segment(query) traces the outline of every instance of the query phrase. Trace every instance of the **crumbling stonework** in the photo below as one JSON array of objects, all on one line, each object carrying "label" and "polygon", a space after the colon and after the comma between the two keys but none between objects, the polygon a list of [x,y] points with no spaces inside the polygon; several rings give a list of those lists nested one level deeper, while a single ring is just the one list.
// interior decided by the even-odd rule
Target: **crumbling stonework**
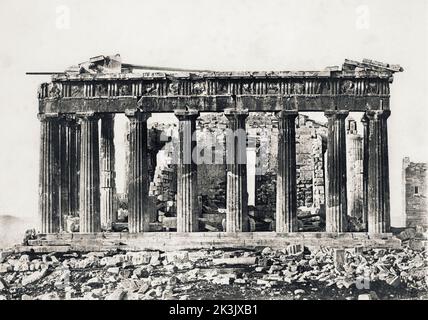
[{"label": "crumbling stonework", "polygon": [[409,157],[405,157],[403,160],[403,169],[402,173],[403,183],[403,204],[406,217],[406,226],[416,228],[418,227],[426,229],[428,228],[427,191],[427,181],[426,179],[427,163],[417,163],[411,162]]},{"label": "crumbling stonework", "polygon": [[426,278],[427,253],[404,248],[400,249],[369,249],[362,247],[351,249],[310,248],[299,245],[290,245],[279,250],[264,246],[258,250],[216,250],[109,252],[72,252],[65,254],[54,252],[47,254],[15,254],[11,252],[0,252],[0,300],[138,300],[239,299],[282,299],[286,300],[323,299],[355,300],[392,299],[427,299],[427,282]]},{"label": "crumbling stonework", "polygon": [[[207,113],[201,115],[197,122],[197,140],[199,161],[198,168],[198,193],[202,217],[215,224],[219,225],[224,217],[223,210],[226,206],[226,177],[225,152],[227,120],[223,114]],[[326,129],[324,125],[310,119],[305,115],[300,115],[296,120],[297,186],[297,203],[303,215],[324,214],[324,161]],[[255,201],[256,209],[253,216],[258,220],[269,221],[275,220],[277,159],[278,151],[278,122],[274,113],[251,113],[247,120],[248,147],[255,147],[257,159],[255,166],[256,177],[255,184]],[[150,189],[150,195],[157,197],[157,206],[160,220],[165,216],[175,217],[176,171],[175,164],[178,146],[176,142],[177,128],[175,124],[164,124],[154,123],[149,130],[150,141],[149,150],[159,150],[162,143],[162,148],[157,156],[156,164]]]},{"label": "crumbling stonework", "polygon": [[[258,174],[265,174],[275,163],[275,148],[281,140],[280,155],[281,159],[277,182],[277,201],[276,220],[280,222],[275,231],[293,232],[297,225],[297,189],[302,190],[299,194],[299,209],[320,216],[324,192],[326,211],[326,231],[339,232],[349,231],[347,226],[345,117],[351,112],[364,112],[369,134],[365,134],[364,173],[364,216],[368,222],[368,232],[374,234],[390,232],[390,218],[387,120],[390,114],[389,88],[394,73],[404,71],[400,66],[365,59],[361,62],[346,60],[342,66],[315,71],[236,72],[197,71],[193,72],[133,72],[135,66],[122,63],[120,57],[97,56],[62,73],[52,75],[51,82],[41,84],[38,91],[38,111],[41,122],[40,176],[39,187],[39,212],[42,232],[55,233],[61,232],[61,214],[73,214],[72,208],[62,211],[66,206],[61,186],[68,186],[67,177],[59,184],[57,174],[68,169],[65,161],[58,161],[58,136],[64,142],[64,130],[58,130],[64,114],[68,115],[66,121],[73,121],[78,117],[80,124],[80,233],[101,232],[100,213],[100,161],[98,131],[98,120],[105,114],[125,114],[129,122],[129,154],[127,160],[128,228],[131,233],[153,230],[150,200],[147,196],[153,161],[149,154],[147,131],[151,113],[174,113],[179,121],[179,152],[173,152],[180,160],[177,172],[177,223],[178,229],[187,232],[199,231],[196,215],[202,200],[198,200],[197,163],[184,161],[192,158],[193,148],[183,148],[188,142],[194,147],[198,141],[186,138],[188,132],[196,133],[196,119],[200,113],[223,113],[228,119],[227,125],[223,119],[217,124],[242,133],[246,130],[246,117],[254,112],[267,119],[274,113],[280,115],[279,140],[275,134],[275,118],[265,122],[258,120],[254,136],[249,139],[260,147],[251,146],[253,160],[256,151],[261,156]],[[254,178],[247,179],[248,166],[238,162],[247,158],[246,152],[237,153],[227,148],[226,156],[235,160],[227,163],[226,221],[222,225],[235,232],[254,230],[254,222],[247,218],[247,207],[254,204]],[[293,121],[299,112],[323,112],[328,119],[327,175],[321,169],[323,141],[309,123],[297,141],[302,141],[303,150],[298,150],[296,159],[296,132]],[[310,151],[304,142],[309,136],[319,142]],[[328,177],[327,192],[320,183],[321,175]],[[78,176],[77,168],[71,165],[71,176]],[[288,221],[293,221],[291,230],[287,227]],[[78,188],[67,188],[76,194]],[[202,150],[204,159],[207,150]],[[236,147],[238,138],[232,143]],[[247,189],[247,181],[252,185]],[[252,194],[247,196],[248,189]]]}]

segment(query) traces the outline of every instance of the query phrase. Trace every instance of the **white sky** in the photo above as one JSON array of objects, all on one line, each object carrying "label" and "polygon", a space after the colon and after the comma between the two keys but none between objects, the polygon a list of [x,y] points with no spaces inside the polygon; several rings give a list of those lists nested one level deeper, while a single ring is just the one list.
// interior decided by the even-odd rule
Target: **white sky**
[{"label": "white sky", "polygon": [[[277,0],[253,1],[249,0],[227,1],[186,0],[182,1],[130,1],[82,0],[66,1],[44,0],[31,1],[15,0],[1,0],[0,7],[0,195],[0,214],[12,214],[23,217],[37,217],[37,207],[39,143],[39,123],[37,119],[37,85],[50,78],[25,76],[25,71],[63,71],[66,67],[84,61],[95,55],[120,53],[126,63],[220,70],[319,70],[331,65],[341,65],[345,58],[359,60],[366,58],[403,65],[405,72],[396,75],[391,90],[391,104],[392,114],[389,120],[391,188],[393,224],[397,224],[401,209],[401,162],[403,156],[410,156],[412,161],[427,161],[427,102],[428,82],[426,76],[427,68],[428,2],[423,0],[402,1],[316,0],[281,1]],[[64,4],[69,11],[69,25],[63,20]]]}]

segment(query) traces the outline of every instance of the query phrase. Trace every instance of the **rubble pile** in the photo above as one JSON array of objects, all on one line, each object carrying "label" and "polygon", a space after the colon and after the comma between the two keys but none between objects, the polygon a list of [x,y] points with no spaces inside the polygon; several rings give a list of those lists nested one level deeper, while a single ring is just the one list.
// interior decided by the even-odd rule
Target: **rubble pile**
[{"label": "rubble pile", "polygon": [[132,252],[93,252],[85,253],[17,254],[10,251],[3,251],[0,256],[0,299],[40,299],[103,299],[107,300],[160,299],[347,299],[428,299],[428,281],[426,252],[409,249],[376,249],[364,250],[363,246],[350,249],[310,249],[297,245],[291,245],[281,250],[274,250],[268,247],[257,250],[203,250],[164,252],[154,251]]}]

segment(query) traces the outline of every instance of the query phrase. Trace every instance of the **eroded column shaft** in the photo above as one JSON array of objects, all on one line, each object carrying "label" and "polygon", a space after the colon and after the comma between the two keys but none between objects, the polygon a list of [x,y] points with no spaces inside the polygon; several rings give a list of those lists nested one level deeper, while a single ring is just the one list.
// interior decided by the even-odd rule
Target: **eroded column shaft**
[{"label": "eroded column shaft", "polygon": [[346,165],[346,147],[345,124],[345,119],[350,112],[331,110],[325,112],[328,122],[327,149],[327,182],[326,186],[327,190],[326,195],[326,232],[347,232],[347,188]]},{"label": "eroded column shaft", "polygon": [[116,186],[115,179],[116,175],[115,170],[115,156],[114,133],[114,114],[106,114],[101,117],[101,147],[100,151],[101,163],[101,182],[100,186],[101,190],[101,225],[103,229],[108,229],[111,224],[117,220],[116,195]]},{"label": "eroded column shaft", "polygon": [[226,150],[227,172],[226,217],[226,232],[240,232],[249,230],[248,209],[247,176],[246,151],[246,139],[245,122],[248,115],[248,110],[225,109],[224,113],[228,120],[228,131],[226,137]]},{"label": "eroded column shaft", "polygon": [[59,168],[60,180],[60,201],[59,205],[61,214],[60,215],[60,230],[62,231],[66,229],[66,219],[69,213],[69,178],[70,178],[68,169],[69,165],[68,160],[68,149],[67,142],[68,144],[67,133],[68,130],[67,125],[67,117],[61,117],[59,124],[59,150],[60,164]]},{"label": "eroded column shaft", "polygon": [[58,117],[40,114],[39,119],[41,123],[40,138],[40,159],[39,182],[39,207],[40,229],[42,233],[55,233],[60,231],[60,214],[59,199],[60,195],[59,152],[59,128]]},{"label": "eroded column shaft", "polygon": [[363,127],[363,212],[362,221],[365,225],[365,228],[367,232],[368,216],[368,185],[369,157],[369,132],[368,117],[364,114],[361,120]]},{"label": "eroded column shaft", "polygon": [[68,140],[67,147],[69,184],[68,190],[69,194],[69,199],[68,203],[69,207],[69,214],[73,216],[77,216],[79,209],[79,174],[80,170],[79,166],[80,162],[80,126],[75,118],[67,122],[67,142]]},{"label": "eroded column shaft", "polygon": [[101,232],[100,215],[100,187],[99,152],[98,121],[99,117],[93,113],[88,113],[86,114],[79,114],[81,129],[80,176],[80,233]]},{"label": "eroded column shaft", "polygon": [[128,228],[130,233],[135,233],[149,231],[150,225],[150,217],[147,209],[148,203],[148,189],[149,183],[147,153],[147,120],[150,114],[142,112],[138,110],[127,110],[126,114],[129,119],[129,152],[128,187]]},{"label": "eroded column shaft", "polygon": [[278,113],[279,123],[278,156],[277,190],[276,199],[276,232],[298,232],[297,213],[297,200],[296,177],[296,148],[295,125],[295,120],[298,114],[296,111],[283,111]]},{"label": "eroded column shaft", "polygon": [[390,231],[390,208],[389,185],[389,170],[388,147],[387,124],[387,119],[390,114],[390,110],[380,110],[376,111],[367,111],[366,115],[368,119],[369,128],[368,143],[368,200],[368,233],[385,233]]},{"label": "eroded column shaft", "polygon": [[362,176],[363,168],[363,144],[362,139],[358,133],[356,122],[355,120],[349,120],[348,125],[346,139],[347,147],[347,200],[348,216],[355,217],[359,219],[362,218],[363,212],[363,174]]},{"label": "eroded column shaft", "polygon": [[179,152],[177,172],[177,232],[194,232],[199,230],[199,212],[197,182],[197,159],[193,159],[192,154],[193,150],[196,150],[196,136],[194,136],[196,131],[196,120],[199,115],[198,110],[176,110],[175,114],[179,121]]}]

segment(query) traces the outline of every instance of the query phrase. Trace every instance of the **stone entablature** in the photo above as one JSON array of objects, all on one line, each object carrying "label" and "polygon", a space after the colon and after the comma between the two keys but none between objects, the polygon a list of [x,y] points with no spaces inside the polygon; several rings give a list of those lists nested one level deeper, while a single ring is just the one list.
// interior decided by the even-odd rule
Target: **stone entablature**
[{"label": "stone entablature", "polygon": [[369,64],[360,66],[356,63],[346,60],[341,70],[307,71],[249,72],[223,72],[173,73],[155,72],[145,73],[93,74],[68,73],[52,76],[52,82],[41,84],[38,94],[40,113],[70,113],[88,111],[120,113],[138,104],[145,112],[172,112],[186,105],[201,112],[213,112],[222,111],[227,108],[244,108],[250,111],[278,111],[285,110],[312,111],[322,111],[332,109],[355,111],[389,109],[389,85],[392,81],[393,69],[375,67]]}]

